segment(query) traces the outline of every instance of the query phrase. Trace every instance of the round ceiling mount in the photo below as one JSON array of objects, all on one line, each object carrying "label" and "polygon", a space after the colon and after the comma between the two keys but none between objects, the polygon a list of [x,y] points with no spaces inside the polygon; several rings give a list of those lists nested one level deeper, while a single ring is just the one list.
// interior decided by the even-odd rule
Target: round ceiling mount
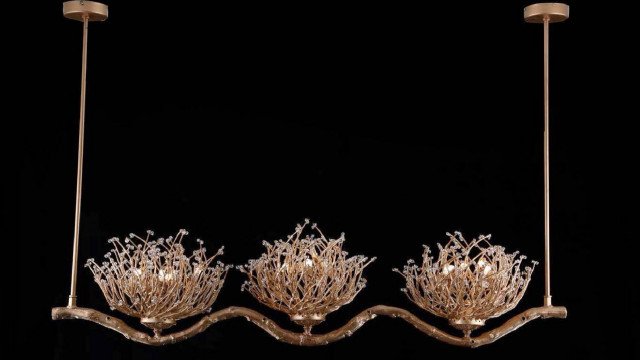
[{"label": "round ceiling mount", "polygon": [[89,21],[105,21],[108,17],[108,6],[102,3],[90,1],[73,0],[75,1],[67,1],[63,3],[63,15],[67,18],[75,20],[82,21],[84,16],[87,16]]},{"label": "round ceiling mount", "polygon": [[567,4],[559,3],[537,3],[526,7],[524,10],[524,18],[527,23],[543,23],[545,18],[549,18],[549,23],[561,22],[569,18],[569,7]]}]

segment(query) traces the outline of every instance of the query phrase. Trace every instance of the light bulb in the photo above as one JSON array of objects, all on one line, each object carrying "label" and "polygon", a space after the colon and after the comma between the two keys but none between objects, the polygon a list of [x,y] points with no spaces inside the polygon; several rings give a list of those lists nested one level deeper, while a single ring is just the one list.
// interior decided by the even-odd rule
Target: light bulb
[{"label": "light bulb", "polygon": [[492,269],[491,266],[487,265],[488,266],[484,267],[483,271],[484,275],[486,275],[491,272]]},{"label": "light bulb", "polygon": [[305,261],[305,266],[307,267],[311,267],[313,266],[313,262],[312,259],[308,258]]},{"label": "light bulb", "polygon": [[446,265],[442,271],[443,274],[446,275],[448,274],[455,269],[455,266],[453,265]]}]

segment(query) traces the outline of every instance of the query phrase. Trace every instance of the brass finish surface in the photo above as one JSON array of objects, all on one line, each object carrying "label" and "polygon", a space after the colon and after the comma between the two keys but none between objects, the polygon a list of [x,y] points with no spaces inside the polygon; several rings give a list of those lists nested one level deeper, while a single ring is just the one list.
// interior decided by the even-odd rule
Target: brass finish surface
[{"label": "brass finish surface", "polygon": [[77,167],[76,192],[74,230],[71,277],[70,292],[68,303],[68,307],[75,307],[77,298],[76,291],[77,283],[77,279],[80,226],[82,186],[83,166],[84,137],[85,129],[86,88],[87,64],[88,32],[89,15],[82,15],[83,27],[82,69],[81,72],[81,90],[80,111],[78,149],[78,162]]},{"label": "brass finish surface", "polygon": [[76,306],[77,298],[76,290],[77,286],[78,258],[79,246],[81,207],[83,167],[84,140],[85,126],[86,94],[87,61],[88,37],[88,23],[92,21],[103,21],[107,19],[108,15],[108,7],[104,4],[97,2],[80,0],[78,1],[67,1],[63,3],[63,14],[67,18],[83,22],[83,38],[82,59],[81,82],[80,116],[78,142],[78,160],[77,169],[74,232],[72,256],[72,264],[70,286],[70,293],[67,306],[71,308]]},{"label": "brass finish surface", "polygon": [[549,155],[549,25],[550,19],[545,17],[544,22],[544,49],[543,53],[544,61],[544,147],[544,221],[545,247],[545,289],[544,302],[545,306],[551,306],[551,280],[550,276],[551,272],[550,263],[550,200]]},{"label": "brass finish surface", "polygon": [[74,20],[82,21],[86,16],[89,21],[105,21],[108,17],[108,6],[99,2],[91,1],[84,1],[77,0],[73,1],[67,1],[63,3],[63,15],[67,18]]},{"label": "brass finish surface", "polygon": [[241,307],[229,307],[205,316],[199,321],[190,327],[181,331],[156,337],[132,328],[123,321],[117,318],[89,308],[72,308],[60,307],[52,309],[52,320],[73,319],[88,320],[120,333],[126,338],[143,344],[157,346],[171,344],[188,339],[206,330],[210,325],[233,318],[242,317],[262,329],[277,340],[293,345],[308,346],[317,346],[332,343],[350,336],[367,322],[379,315],[402,319],[423,333],[440,341],[457,346],[472,348],[490,344],[535,319],[558,318],[566,318],[567,312],[566,307],[539,307],[526,310],[511,318],[501,325],[476,337],[460,337],[451,335],[423,321],[409,311],[396,307],[377,305],[363,311],[354,317],[341,327],[335,330],[322,334],[297,333],[282,328],[270,319],[255,310]]},{"label": "brass finish surface", "polygon": [[485,321],[478,319],[455,319],[448,322],[453,327],[464,332],[465,336],[470,336],[471,332],[485,325]]},{"label": "brass finish surface", "polygon": [[290,316],[290,320],[299,325],[303,326],[305,334],[310,334],[313,327],[325,321],[326,316],[323,314],[296,314]]},{"label": "brass finish surface", "polygon": [[562,3],[538,3],[525,7],[524,12],[524,18],[527,23],[543,23],[546,17],[551,23],[561,22],[569,18],[569,6]]},{"label": "brass finish surface", "polygon": [[543,24],[543,58],[544,70],[543,72],[544,98],[544,161],[544,247],[545,291],[543,300],[545,306],[552,306],[551,285],[550,228],[550,135],[549,121],[550,117],[549,92],[549,24],[566,20],[569,16],[569,6],[561,3],[539,3],[528,6],[524,9],[524,17],[526,22]]}]

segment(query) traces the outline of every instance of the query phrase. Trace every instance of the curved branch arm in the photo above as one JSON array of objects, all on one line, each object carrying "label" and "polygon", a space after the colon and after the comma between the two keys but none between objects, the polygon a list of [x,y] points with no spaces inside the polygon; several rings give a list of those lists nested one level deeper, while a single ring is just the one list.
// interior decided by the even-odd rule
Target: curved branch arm
[{"label": "curved branch arm", "polygon": [[242,316],[278,340],[292,345],[315,346],[328,344],[350,336],[367,322],[379,315],[402,319],[427,335],[448,344],[465,347],[476,347],[489,344],[514,331],[530,321],[540,318],[566,318],[567,312],[566,307],[548,306],[528,309],[513,317],[497,328],[487,331],[476,337],[460,337],[449,334],[423,321],[407,310],[391,306],[377,305],[363,311],[354,317],[341,327],[325,334],[311,334],[297,333],[281,328],[274,322],[257,311],[242,307],[229,307],[207,315],[189,328],[167,335],[153,336],[141,331],[134,329],[121,320],[93,309],[76,307],[75,308],[59,307],[52,309],[52,320],[71,319],[81,319],[91,321],[118,332],[126,338],[143,344],[157,346],[169,344],[185,340],[202,332],[211,325],[221,321]]}]

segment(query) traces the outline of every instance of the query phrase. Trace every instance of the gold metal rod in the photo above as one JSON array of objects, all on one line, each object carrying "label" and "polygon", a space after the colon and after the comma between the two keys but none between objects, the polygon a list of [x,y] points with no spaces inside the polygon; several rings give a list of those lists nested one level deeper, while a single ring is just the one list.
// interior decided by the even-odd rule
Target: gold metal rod
[{"label": "gold metal rod", "polygon": [[545,285],[544,306],[552,306],[551,296],[550,275],[550,195],[549,172],[549,29],[550,17],[546,14],[543,20],[544,26],[544,209],[545,213],[544,217],[545,235]]},{"label": "gold metal rod", "polygon": [[81,87],[80,106],[79,136],[78,145],[78,157],[76,191],[75,214],[74,235],[71,277],[70,292],[68,304],[68,308],[75,308],[77,296],[76,290],[78,265],[79,237],[81,209],[82,182],[83,168],[84,136],[85,119],[86,87],[87,61],[88,32],[89,14],[83,14],[83,38],[82,61]]}]

